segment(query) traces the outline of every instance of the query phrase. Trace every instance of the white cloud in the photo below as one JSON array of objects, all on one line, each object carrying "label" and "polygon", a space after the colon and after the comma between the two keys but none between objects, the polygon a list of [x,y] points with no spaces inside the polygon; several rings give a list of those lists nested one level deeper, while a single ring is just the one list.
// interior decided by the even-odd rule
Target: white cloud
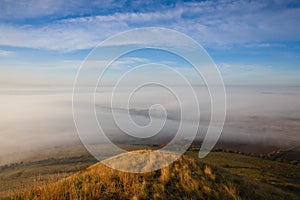
[{"label": "white cloud", "polygon": [[43,27],[23,26],[23,27],[8,25],[0,25],[0,30],[1,34],[0,39],[0,44],[10,46],[24,47],[40,49],[44,49],[60,51],[68,51],[91,48],[96,45],[100,40],[97,41],[97,36],[96,38],[95,32],[90,32],[81,28],[74,26],[69,26],[67,29],[67,25],[59,24],[55,25],[48,25]]},{"label": "white cloud", "polygon": [[291,71],[275,70],[273,66],[263,65],[245,64],[220,63],[218,66],[225,84],[231,85],[237,85],[235,84],[244,85],[257,85],[255,84],[262,85],[299,85],[299,73],[295,73],[295,71]]},{"label": "white cloud", "polygon": [[[294,41],[300,39],[300,27],[297,25],[300,20],[300,8],[288,8],[286,4],[276,2],[271,3],[262,1],[253,2],[237,1],[231,2],[225,1],[223,2],[181,3],[177,3],[175,7],[165,8],[159,7],[156,11],[138,12],[132,12],[128,11],[123,13],[117,11],[105,14],[94,16],[70,18],[47,23],[49,24],[24,26],[8,24],[0,24],[0,45],[47,49],[59,51],[71,51],[91,48],[97,45],[101,41],[114,34],[133,28],[149,26],[159,26],[174,29],[183,32],[196,39],[197,41],[212,47],[220,45],[254,43],[261,43],[265,41]],[[59,13],[62,15],[70,11],[62,9],[63,4],[58,3],[50,9],[49,13]],[[34,14],[38,16],[42,14],[33,6]],[[41,10],[51,7],[52,3],[47,3]],[[9,13],[4,13],[0,16],[9,16]],[[102,10],[108,5],[103,5]]]},{"label": "white cloud", "polygon": [[15,52],[12,51],[0,50],[0,57],[9,57],[15,55]]},{"label": "white cloud", "polygon": [[[71,92],[73,90],[62,91],[50,88],[30,88],[26,90],[0,90],[0,116],[2,120],[0,124],[0,164],[7,162],[13,153],[18,154],[32,150],[38,152],[40,149],[73,143],[78,143],[78,138],[72,117]],[[241,140],[245,142],[265,142],[276,145],[287,141],[293,144],[299,143],[299,122],[300,115],[299,88],[291,87],[228,87],[227,92],[228,101],[227,108],[227,120],[221,137],[230,141]],[[147,116],[141,116],[148,107],[154,103],[158,103],[165,106],[168,111],[169,118],[180,120],[179,107],[177,100],[167,90],[148,87],[142,90],[137,93],[130,105],[136,118],[143,120],[144,124],[148,124]],[[102,88],[96,96],[96,103],[99,116],[98,117],[106,134],[112,137],[124,138],[114,122],[114,120],[108,111],[111,105],[110,101],[112,88]],[[205,124],[210,118],[210,98],[205,87],[196,87],[197,91],[201,115],[200,122]],[[80,110],[83,115],[84,123],[93,125],[94,111],[91,119],[87,107],[92,101],[84,92],[78,100]],[[181,104],[186,110],[193,121],[196,110],[191,104],[191,97],[187,94],[181,100]],[[126,88],[123,90],[119,90],[118,96],[123,97],[115,99],[117,105],[127,102]],[[177,130],[177,124],[167,122],[166,133],[171,133],[174,129]],[[99,133],[98,126],[90,126],[88,133]],[[115,110],[118,115],[124,114],[127,110],[125,106]],[[187,88],[180,87],[175,90],[183,93],[187,92]],[[205,128],[200,134],[204,134]],[[101,142],[101,140],[92,140],[94,141]]]}]

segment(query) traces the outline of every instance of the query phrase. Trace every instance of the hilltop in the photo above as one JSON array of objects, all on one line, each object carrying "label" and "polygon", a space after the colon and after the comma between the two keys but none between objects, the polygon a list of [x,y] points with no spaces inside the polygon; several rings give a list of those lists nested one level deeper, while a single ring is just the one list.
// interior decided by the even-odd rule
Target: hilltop
[{"label": "hilltop", "polygon": [[[184,155],[170,165],[162,169],[146,173],[128,173],[119,171],[112,169],[101,163],[97,163],[68,177],[57,182],[46,185],[42,187],[38,185],[31,188],[22,190],[16,193],[8,199],[296,199],[298,198],[278,188],[244,177],[234,174],[227,170],[205,163],[200,160]],[[132,165],[137,166],[137,161],[132,159],[134,154],[144,153],[147,151],[134,151],[136,152],[123,154],[107,160],[112,163],[114,159],[128,160]]]}]

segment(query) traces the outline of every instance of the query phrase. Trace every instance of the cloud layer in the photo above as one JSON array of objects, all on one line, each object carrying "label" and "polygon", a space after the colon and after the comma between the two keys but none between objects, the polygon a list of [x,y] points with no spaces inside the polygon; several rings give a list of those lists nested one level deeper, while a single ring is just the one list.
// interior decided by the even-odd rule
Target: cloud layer
[{"label": "cloud layer", "polygon": [[[0,137],[0,163],[4,163],[7,157],[31,151],[68,144],[77,144],[79,140],[72,117],[71,100],[71,94],[68,90],[64,91],[43,89],[37,90],[32,87],[32,90],[11,92],[2,90],[0,93],[1,122],[0,127],[1,132]],[[236,141],[249,142],[257,144],[280,145],[288,146],[298,144],[300,140],[298,132],[300,118],[299,87],[228,87],[227,92],[228,102],[227,117],[221,139],[227,141]],[[171,135],[176,132],[180,118],[178,104],[174,98],[169,96],[165,90],[158,90],[154,88],[150,88],[141,92],[137,97],[137,101],[132,101],[130,113],[135,121],[141,125],[149,124],[149,115],[147,115],[147,110],[152,102],[164,104],[168,112],[168,117],[166,125],[159,135],[149,141],[168,141]],[[142,140],[130,139],[119,130],[114,122],[110,117],[110,94],[105,87],[97,95],[96,107],[99,119],[108,136],[115,142],[126,141],[130,143]],[[209,98],[204,87],[195,88],[199,94],[200,103],[199,104],[201,112],[199,138],[203,138],[210,118]],[[181,104],[187,109],[192,122],[196,120],[193,116],[196,108],[189,106],[191,101],[187,98],[182,100]],[[84,92],[80,105],[87,125],[91,122],[89,114],[85,112],[88,105],[84,98]],[[127,112],[126,108],[122,108],[116,107],[115,110],[121,119],[125,116]],[[164,116],[155,110],[152,114],[155,119],[159,120]],[[92,134],[99,131],[97,127],[91,126],[88,131]],[[126,99],[118,98],[117,101],[126,101]],[[93,138],[95,142],[101,143],[101,140],[96,140]],[[186,137],[190,136],[187,130]],[[119,96],[125,95],[120,92]],[[155,99],[151,98],[155,95]]]},{"label": "cloud layer", "polygon": [[231,44],[243,44],[280,41],[300,41],[300,30],[298,23],[300,20],[300,10],[298,1],[225,1],[182,2],[172,2],[168,4],[163,4],[149,3],[141,1],[125,2],[112,2],[100,4],[94,3],[89,4],[83,1],[77,3],[54,1],[42,1],[38,3],[31,1],[23,1],[14,2],[8,1],[3,3],[0,13],[0,18],[5,23],[0,23],[0,45],[46,49],[58,51],[72,51],[82,49],[92,48],[104,39],[116,33],[138,27],[153,26],[160,26],[182,31],[202,43],[209,46],[216,47]]}]

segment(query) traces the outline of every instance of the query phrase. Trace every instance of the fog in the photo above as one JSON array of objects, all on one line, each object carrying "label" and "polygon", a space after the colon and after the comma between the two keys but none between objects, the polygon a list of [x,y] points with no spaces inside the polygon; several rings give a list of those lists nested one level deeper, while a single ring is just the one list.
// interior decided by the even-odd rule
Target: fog
[{"label": "fog", "polygon": [[[48,148],[68,145],[79,144],[80,142],[75,126],[72,113],[72,89],[65,89],[34,88],[23,90],[0,90],[0,97],[0,165],[14,161],[13,157],[29,152],[33,153]],[[184,119],[191,123],[200,123],[197,140],[201,140],[206,132],[211,114],[210,98],[205,87],[194,87],[198,97],[200,112],[200,119],[196,117],[196,110],[188,96],[179,103],[174,96],[163,88],[151,87],[137,92],[132,97],[129,109],[123,106],[126,100],[126,94],[119,90],[112,110],[110,100],[111,95],[109,87],[98,89],[95,98],[95,108],[99,123],[108,138],[113,142],[140,143],[168,142],[173,136],[178,128],[181,118],[181,109],[188,113],[189,117]],[[227,110],[224,128],[220,140],[233,142],[237,141],[258,144],[291,146],[299,144],[300,140],[300,92],[299,87],[253,86],[227,86],[226,90],[227,98]],[[141,138],[135,138],[121,131],[112,117],[113,110],[119,121],[125,120],[129,112],[133,122],[141,126],[145,126],[151,122],[156,126],[160,128],[161,122],[165,122],[157,135],[151,135],[151,131],[140,133]],[[91,101],[85,98],[89,91],[85,90],[79,95],[83,98],[78,99],[79,110],[86,125],[90,128],[86,131],[92,133],[99,131],[98,127],[89,126],[91,114],[86,108],[90,106]],[[178,91],[184,92],[187,88],[179,87]],[[149,108],[157,103],[162,106],[154,106],[149,113]],[[189,132],[187,128],[185,136],[189,138]],[[95,143],[101,143],[98,137]],[[218,106],[214,108],[218,110]]]}]

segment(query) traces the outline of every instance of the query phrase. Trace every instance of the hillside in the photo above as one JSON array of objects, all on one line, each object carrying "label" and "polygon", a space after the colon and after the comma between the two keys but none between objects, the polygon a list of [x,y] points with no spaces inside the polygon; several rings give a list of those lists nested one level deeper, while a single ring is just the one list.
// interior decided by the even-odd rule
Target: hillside
[{"label": "hillside", "polygon": [[286,161],[290,161],[292,163],[300,163],[300,146],[298,146],[291,148],[287,149],[283,149],[281,150],[275,151],[269,155],[270,157],[270,159],[275,160]]},{"label": "hillside", "polygon": [[[272,186],[234,174],[227,170],[212,166],[204,163],[197,159],[192,158],[188,156],[183,156],[167,167],[156,171],[142,174],[122,172],[109,168],[100,162],[67,178],[51,184],[42,187],[38,185],[31,188],[21,191],[6,199],[297,199],[297,197],[292,195]],[[132,160],[134,154],[140,153],[146,151],[137,151],[133,153],[122,154],[114,158],[109,159],[108,162],[113,162],[113,159],[126,160],[134,166],[138,164],[136,160]]]}]

